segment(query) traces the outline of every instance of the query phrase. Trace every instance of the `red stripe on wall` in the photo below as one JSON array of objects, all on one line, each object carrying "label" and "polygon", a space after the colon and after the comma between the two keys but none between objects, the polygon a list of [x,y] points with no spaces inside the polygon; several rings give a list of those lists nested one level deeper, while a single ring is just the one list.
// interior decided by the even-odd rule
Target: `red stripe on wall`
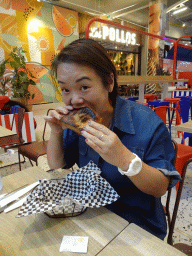
[{"label": "red stripe on wall", "polygon": [[0,114],[0,126],[2,126],[1,116],[2,117]]},{"label": "red stripe on wall", "polygon": [[31,138],[30,126],[29,117],[28,113],[25,113],[25,119],[26,133],[27,141],[30,142],[31,142],[32,139]]}]

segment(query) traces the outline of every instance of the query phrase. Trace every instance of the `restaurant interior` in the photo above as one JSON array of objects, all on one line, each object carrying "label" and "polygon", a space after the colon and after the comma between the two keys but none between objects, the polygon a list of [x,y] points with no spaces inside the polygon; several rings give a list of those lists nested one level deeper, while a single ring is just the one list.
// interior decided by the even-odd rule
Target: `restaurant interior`
[{"label": "restaurant interior", "polygon": [[[126,1],[104,0],[85,1],[81,0],[2,0],[0,4],[0,22],[1,26],[0,47],[0,217],[2,221],[3,232],[1,231],[0,255],[60,255],[61,251],[68,255],[86,254],[96,255],[192,255],[192,98],[192,4],[190,0],[150,0],[130,0]],[[79,38],[92,38],[103,45],[116,68],[118,77],[119,95],[127,100],[136,102],[152,109],[164,122],[175,144],[175,167],[183,179],[161,198],[162,204],[165,208],[168,230],[166,238],[162,241],[135,225],[130,224],[120,217],[101,207],[94,211],[92,207],[75,215],[66,215],[59,219],[57,213],[50,219],[49,211],[39,214],[34,213],[23,218],[15,218],[24,202],[19,197],[12,199],[11,203],[3,205],[4,199],[9,193],[14,192],[35,182],[46,179],[60,180],[65,178],[67,174],[78,169],[77,164],[70,169],[50,169],[47,161],[46,148],[50,135],[50,127],[46,123],[44,118],[50,110],[62,105],[62,92],[55,78],[51,72],[51,64],[54,57],[64,46]],[[68,239],[77,236],[79,242],[67,240],[67,244],[77,244],[88,236],[85,248],[64,248],[66,244],[64,237]],[[27,91],[22,94],[20,84],[25,80],[27,84]],[[14,81],[18,79],[18,62],[23,72],[20,82]],[[6,213],[6,208],[17,202],[18,206]],[[151,15],[158,6],[158,12],[152,22]],[[23,224],[19,225],[22,220]]]}]

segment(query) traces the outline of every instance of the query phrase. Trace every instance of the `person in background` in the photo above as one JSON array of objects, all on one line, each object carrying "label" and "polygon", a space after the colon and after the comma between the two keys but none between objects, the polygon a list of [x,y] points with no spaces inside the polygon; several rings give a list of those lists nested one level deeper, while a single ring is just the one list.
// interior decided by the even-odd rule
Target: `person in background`
[{"label": "person in background", "polygon": [[[170,135],[163,121],[149,108],[135,102],[126,100],[118,96],[118,88],[116,70],[105,50],[100,44],[93,40],[89,39],[78,39],[62,49],[60,53],[56,56],[52,64],[52,68],[62,91],[62,96],[64,104],[49,113],[51,114],[45,117],[51,128],[50,138],[48,143],[47,152],[48,162],[51,169],[64,168],[70,168],[76,163],[79,168],[85,166],[91,159],[101,170],[101,176],[107,180],[120,196],[116,202],[106,207],[123,218],[138,225],[163,240],[166,235],[167,229],[165,214],[161,202],[161,196],[165,194],[168,188],[173,187],[180,179],[180,175],[173,166],[174,150]],[[93,110],[94,113],[103,120],[102,124],[92,121],[84,127],[80,135],[69,129],[67,129],[61,119],[63,115],[67,115],[72,109],[77,109],[87,107]]]},{"label": "person in background", "polygon": [[7,102],[4,102],[3,106],[2,104],[1,113],[2,115],[9,114],[17,113],[18,112],[17,108],[20,107],[24,108],[25,110],[25,112],[29,112],[28,108],[23,104],[17,101],[10,100],[7,96],[5,96],[9,99],[5,101]]},{"label": "person in background", "polygon": [[[25,109],[25,112],[29,112],[29,109],[23,104],[18,101],[12,100],[8,98],[10,97],[2,95],[4,96],[0,96],[0,115],[17,114],[18,112],[18,108],[20,107]],[[36,130],[37,124],[35,119],[33,116],[34,123],[34,127]]]}]

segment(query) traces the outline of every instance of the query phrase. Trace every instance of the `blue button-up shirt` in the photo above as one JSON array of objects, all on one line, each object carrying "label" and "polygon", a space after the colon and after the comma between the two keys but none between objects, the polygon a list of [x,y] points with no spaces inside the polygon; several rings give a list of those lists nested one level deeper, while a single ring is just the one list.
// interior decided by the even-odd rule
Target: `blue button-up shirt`
[{"label": "blue button-up shirt", "polygon": [[[65,160],[66,164],[65,168],[70,168],[76,163],[79,167],[83,167],[91,160],[100,167],[102,172],[101,175],[107,180],[120,196],[120,199],[111,205],[105,206],[109,209],[127,220],[136,224],[158,237],[162,239],[166,236],[167,228],[165,214],[161,202],[161,198],[157,198],[151,195],[145,194],[136,187],[127,176],[121,175],[116,166],[110,164],[102,159],[99,154],[86,144],[84,137],[68,129],[65,129],[63,135],[63,142],[65,149]],[[156,168],[166,175],[170,176],[169,188],[174,186],[180,178],[180,175],[172,165],[174,157],[174,149],[172,144],[170,135],[163,121],[149,108],[135,102],[126,100],[120,97],[117,97],[115,110],[114,108],[112,121],[110,129],[117,134],[123,144],[132,152],[136,154],[148,165]]]}]

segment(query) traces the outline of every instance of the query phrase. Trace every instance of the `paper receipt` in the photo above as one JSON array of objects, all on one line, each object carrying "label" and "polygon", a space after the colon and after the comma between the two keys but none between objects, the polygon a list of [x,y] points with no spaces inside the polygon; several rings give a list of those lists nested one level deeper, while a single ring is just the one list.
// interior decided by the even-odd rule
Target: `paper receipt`
[{"label": "paper receipt", "polygon": [[88,237],[76,236],[63,236],[62,242],[59,251],[62,252],[66,251],[71,252],[83,253],[87,253],[88,239]]}]

